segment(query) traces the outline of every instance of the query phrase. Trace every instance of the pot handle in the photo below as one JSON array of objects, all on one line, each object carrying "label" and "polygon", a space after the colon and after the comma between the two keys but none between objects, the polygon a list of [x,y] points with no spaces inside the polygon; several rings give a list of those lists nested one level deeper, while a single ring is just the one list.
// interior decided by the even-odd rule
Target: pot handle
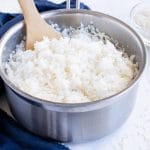
[{"label": "pot handle", "polygon": [[[66,0],[66,9],[71,9],[71,0]],[[76,9],[79,10],[80,8],[80,0],[76,0]]]}]

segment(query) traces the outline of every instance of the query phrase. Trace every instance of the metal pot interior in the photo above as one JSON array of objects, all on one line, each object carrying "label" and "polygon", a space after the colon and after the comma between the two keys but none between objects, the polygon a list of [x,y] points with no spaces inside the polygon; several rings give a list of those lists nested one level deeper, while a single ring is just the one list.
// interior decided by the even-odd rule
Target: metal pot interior
[{"label": "metal pot interior", "polygon": [[[117,19],[107,15],[100,13],[87,10],[55,10],[57,11],[52,11],[46,12],[41,16],[48,22],[57,23],[61,28],[70,27],[70,26],[74,27],[78,27],[82,23],[87,26],[90,22],[93,22],[94,26],[97,27],[100,31],[105,33],[111,37],[114,40],[118,41],[120,45],[124,47],[129,56],[131,55],[135,55],[136,57],[136,61],[138,62],[139,66],[139,72],[132,84],[138,80],[142,73],[145,67],[146,61],[146,55],[145,48],[142,41],[141,40],[137,34],[128,26],[122,22]],[[0,45],[0,47],[2,50],[0,53],[0,66],[2,71],[1,72],[2,77],[5,81],[10,87],[14,87],[12,83],[8,81],[7,76],[4,69],[3,68],[2,62],[8,61],[9,56],[11,52],[15,49],[16,45],[20,43],[23,38],[25,34],[25,30],[23,22],[21,22],[16,25],[7,32],[2,39],[2,41]]]}]

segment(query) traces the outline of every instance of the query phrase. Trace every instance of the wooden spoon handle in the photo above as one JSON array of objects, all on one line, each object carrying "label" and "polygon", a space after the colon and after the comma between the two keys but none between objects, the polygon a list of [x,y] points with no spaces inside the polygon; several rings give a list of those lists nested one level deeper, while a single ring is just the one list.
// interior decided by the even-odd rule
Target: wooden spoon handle
[{"label": "wooden spoon handle", "polygon": [[34,21],[36,18],[39,18],[39,14],[37,9],[35,5],[33,0],[18,0],[23,12],[24,16],[25,22],[29,22],[27,23],[32,22],[32,21],[34,17]]}]

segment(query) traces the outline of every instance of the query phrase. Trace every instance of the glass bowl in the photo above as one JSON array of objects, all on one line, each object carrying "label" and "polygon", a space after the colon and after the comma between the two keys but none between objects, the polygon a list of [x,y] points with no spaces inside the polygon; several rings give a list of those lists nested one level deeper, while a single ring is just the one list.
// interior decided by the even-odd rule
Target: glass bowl
[{"label": "glass bowl", "polygon": [[150,47],[150,2],[146,1],[148,2],[142,2],[135,5],[134,6],[131,10],[130,14],[131,24],[133,28],[137,31],[143,40],[145,44],[145,45]]}]

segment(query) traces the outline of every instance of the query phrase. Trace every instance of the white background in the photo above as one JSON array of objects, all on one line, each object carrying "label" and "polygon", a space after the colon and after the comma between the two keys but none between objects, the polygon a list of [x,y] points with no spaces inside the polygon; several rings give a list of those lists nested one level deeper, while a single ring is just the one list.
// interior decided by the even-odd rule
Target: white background
[{"label": "white background", "polygon": [[[137,102],[131,115],[127,121],[119,130],[108,136],[102,139],[95,141],[87,143],[82,144],[70,145],[68,146],[73,150],[150,150],[150,98],[149,100],[150,94],[150,67],[148,66],[147,69],[146,73],[144,74],[143,78],[140,83],[138,95],[137,100]],[[83,2],[87,4],[93,10],[94,10],[106,13],[121,19],[122,20],[129,24],[130,24],[130,19],[129,17],[131,8],[137,3],[141,2],[141,0],[83,0]],[[9,12],[19,12],[21,11],[18,4],[16,0],[0,0],[0,11]],[[0,102],[1,108],[2,106],[4,110],[5,109],[6,105],[4,101],[3,102],[1,97],[0,96],[1,101]],[[62,2],[62,0],[53,0],[53,2],[57,2],[58,3]],[[150,56],[150,52],[148,52],[149,58]],[[148,59],[148,64],[149,66],[150,63]],[[149,51],[148,48],[147,51]]]}]

